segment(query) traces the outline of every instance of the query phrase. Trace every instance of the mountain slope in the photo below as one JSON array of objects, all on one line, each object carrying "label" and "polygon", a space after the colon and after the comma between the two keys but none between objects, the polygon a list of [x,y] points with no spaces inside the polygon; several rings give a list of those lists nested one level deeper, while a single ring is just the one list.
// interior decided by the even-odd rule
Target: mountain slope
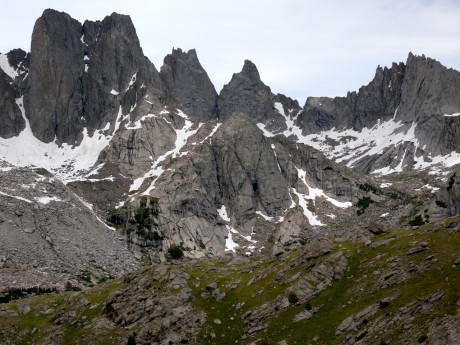
[{"label": "mountain slope", "polygon": [[0,308],[0,331],[3,338],[13,343],[30,342],[37,344],[85,343],[89,340],[97,344],[113,343],[162,344],[232,344],[237,343],[294,344],[324,343],[329,344],[457,344],[459,331],[459,249],[458,245],[459,221],[457,216],[441,223],[415,228],[400,229],[374,236],[367,246],[350,242],[315,240],[276,258],[225,258],[171,263],[152,266],[129,274],[124,277],[83,292],[41,296],[3,304]]}]

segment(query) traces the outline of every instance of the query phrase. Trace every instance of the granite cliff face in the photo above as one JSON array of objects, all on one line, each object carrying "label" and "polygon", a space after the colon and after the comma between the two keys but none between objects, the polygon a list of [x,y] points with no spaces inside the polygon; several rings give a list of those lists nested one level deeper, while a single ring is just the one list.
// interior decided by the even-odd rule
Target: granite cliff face
[{"label": "granite cliff face", "polygon": [[29,68],[29,54],[20,49],[15,49],[6,54],[0,54],[0,110],[0,137],[9,138],[16,136],[25,128],[25,121],[22,115],[20,107],[21,102],[16,101],[21,94],[24,87],[24,80],[27,75]]},{"label": "granite cliff face", "polygon": [[82,25],[67,14],[47,9],[35,24],[32,39],[30,68],[25,95],[25,109],[32,131],[37,138],[45,142],[56,141],[73,145],[81,141],[84,127],[91,136],[95,129],[99,129],[116,119],[121,104],[123,110],[129,109],[136,103],[136,93],[140,98],[143,94],[143,88],[159,86],[159,75],[154,66],[144,57],[133,25],[129,16],[119,15],[115,13],[100,22],[87,21]]},{"label": "granite cliff face", "polygon": [[216,108],[217,94],[213,85],[206,72],[201,65],[198,59],[195,49],[183,53],[181,49],[173,49],[172,54],[167,55],[161,68],[160,75],[167,91],[167,95],[173,100],[177,102],[180,109],[190,116],[207,120],[211,119]]}]

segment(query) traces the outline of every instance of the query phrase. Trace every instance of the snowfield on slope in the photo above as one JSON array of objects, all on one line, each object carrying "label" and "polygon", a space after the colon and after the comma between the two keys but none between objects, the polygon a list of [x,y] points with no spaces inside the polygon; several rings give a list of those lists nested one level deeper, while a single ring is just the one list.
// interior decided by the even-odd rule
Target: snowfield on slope
[{"label": "snowfield on slope", "polygon": [[6,139],[0,138],[0,159],[5,161],[12,165],[20,167],[33,166],[43,168],[53,173],[65,183],[81,178],[83,174],[88,172],[95,164],[101,152],[111,141],[114,133],[118,130],[122,117],[122,111],[120,106],[117,118],[115,121],[113,133],[109,135],[102,133],[102,130],[94,132],[93,137],[89,136],[86,127],[83,131],[83,139],[79,145],[74,147],[67,144],[58,145],[54,142],[49,143],[45,143],[36,138],[33,134],[28,120],[25,115],[22,97],[16,100],[26,124],[25,129],[16,137]]},{"label": "snowfield on slope", "polygon": [[[380,121],[371,128],[364,128],[360,131],[349,129],[344,129],[340,130],[335,128],[315,134],[303,135],[302,129],[295,124],[295,118],[299,115],[290,110],[287,115],[281,103],[275,102],[275,109],[284,117],[288,129],[278,133],[273,133],[267,130],[264,124],[258,123],[257,125],[263,132],[266,137],[272,137],[276,135],[282,135],[293,138],[298,142],[308,145],[320,151],[330,159],[332,159],[339,163],[342,162],[346,163],[348,167],[353,167],[355,163],[361,159],[366,157],[383,153],[388,148],[401,145],[404,143],[413,143],[417,150],[419,146],[419,142],[415,135],[415,130],[418,124],[413,123],[409,125],[395,120],[398,109],[395,112],[393,119],[386,121]],[[419,170],[429,169],[433,173],[440,173],[444,169],[449,168],[460,163],[460,153],[454,151],[447,155],[430,157],[426,160],[421,156],[415,158],[414,169]],[[396,167],[387,167],[371,172],[376,175],[386,175],[397,172],[403,172],[404,155]],[[443,116],[458,116],[458,113],[448,115]]]}]

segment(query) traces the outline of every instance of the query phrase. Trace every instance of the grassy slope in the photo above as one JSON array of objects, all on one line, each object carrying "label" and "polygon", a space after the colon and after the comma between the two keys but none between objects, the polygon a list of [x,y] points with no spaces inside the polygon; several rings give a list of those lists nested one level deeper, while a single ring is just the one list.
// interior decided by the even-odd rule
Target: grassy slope
[{"label": "grassy slope", "polygon": [[[197,344],[248,344],[255,340],[259,344],[275,344],[284,339],[289,344],[340,344],[349,333],[336,336],[336,328],[346,318],[387,297],[396,297],[388,306],[379,309],[369,322],[381,317],[391,319],[405,306],[418,298],[423,298],[441,290],[445,295],[428,310],[415,315],[411,327],[403,330],[401,323],[367,335],[365,339],[368,344],[416,342],[420,337],[428,333],[430,323],[435,319],[456,312],[460,295],[460,269],[451,266],[460,255],[460,232],[449,233],[448,224],[460,218],[447,220],[442,226],[426,225],[417,229],[400,229],[375,237],[374,242],[397,236],[395,240],[375,249],[356,243],[336,243],[336,250],[349,252],[348,269],[343,276],[306,303],[287,307],[263,322],[268,325],[267,329],[250,337],[246,337],[247,326],[242,317],[247,311],[286,293],[286,289],[293,283],[286,283],[284,277],[307,273],[313,263],[324,260],[327,256],[299,264],[303,248],[297,249],[277,258],[250,260],[232,264],[228,258],[184,263],[184,268],[190,275],[189,285],[194,293],[193,304],[207,314],[206,324],[196,338]],[[0,334],[15,338],[14,344],[35,344],[46,343],[46,338],[56,334],[55,339],[61,338],[61,344],[116,344],[126,342],[129,331],[119,326],[95,327],[103,318],[103,304],[107,297],[121,286],[121,280],[114,280],[84,292],[44,295],[0,305],[0,309],[20,310],[22,305],[29,305],[32,311],[14,316],[0,316]],[[380,287],[383,274],[399,268],[406,273],[413,267],[419,267],[407,279],[389,287]],[[52,314],[61,308],[66,311],[76,310],[77,314],[70,323],[56,327],[51,320]],[[205,286],[214,282],[226,295],[222,302],[210,297]],[[316,311],[310,319],[293,322],[294,316],[305,309],[307,305]],[[428,242],[428,249],[415,255],[405,255],[415,242]],[[367,325],[361,324],[354,335]],[[51,308],[55,310],[50,313],[44,312]],[[433,254],[433,259],[426,259]],[[83,302],[85,298],[89,304]]]}]

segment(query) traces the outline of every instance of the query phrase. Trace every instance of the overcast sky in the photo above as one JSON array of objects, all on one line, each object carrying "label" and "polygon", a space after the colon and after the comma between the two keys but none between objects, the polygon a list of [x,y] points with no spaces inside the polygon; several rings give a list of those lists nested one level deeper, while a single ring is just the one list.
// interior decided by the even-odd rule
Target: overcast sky
[{"label": "overcast sky", "polygon": [[307,96],[342,96],[369,82],[373,77],[377,65],[390,66],[392,62],[405,62],[409,51],[434,58],[448,67],[460,70],[460,0],[293,0],[233,0],[229,1],[207,0],[159,0],[155,1],[125,0],[83,0],[73,1],[51,0],[25,0],[18,5],[15,1],[1,0],[0,25],[0,52],[5,53],[16,47],[29,51],[31,34],[35,21],[47,7],[66,12],[81,22],[85,20],[100,20],[113,12],[131,15],[144,52],[159,70],[166,54],[170,53],[173,47],[185,50],[196,48],[201,63],[208,73],[218,92],[231,78],[232,74],[241,70],[245,59],[249,59],[257,65],[263,82],[270,86],[274,93],[281,93],[299,100],[302,106]]}]

